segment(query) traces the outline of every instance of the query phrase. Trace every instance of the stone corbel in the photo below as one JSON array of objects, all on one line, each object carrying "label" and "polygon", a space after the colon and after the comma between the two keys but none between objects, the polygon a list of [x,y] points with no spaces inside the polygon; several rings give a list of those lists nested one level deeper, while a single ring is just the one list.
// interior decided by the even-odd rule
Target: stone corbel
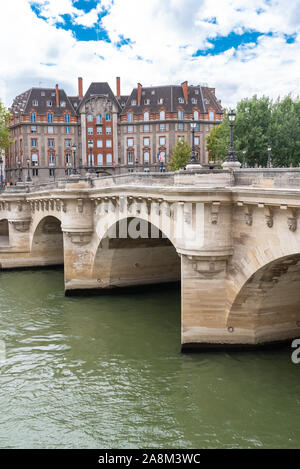
[{"label": "stone corbel", "polygon": [[31,220],[13,220],[9,222],[13,227],[16,231],[24,233],[25,232],[29,231]]},{"label": "stone corbel", "polygon": [[67,205],[65,200],[62,200],[62,210],[65,214],[67,211]]},{"label": "stone corbel", "polygon": [[274,224],[273,214],[273,210],[272,207],[268,206],[263,203],[258,203],[258,208],[262,208],[264,209],[264,213],[267,226],[270,228],[272,228]]},{"label": "stone corbel", "polygon": [[17,203],[18,211],[20,211],[21,212],[23,208],[23,202],[20,200],[18,200]]},{"label": "stone corbel", "polygon": [[53,212],[54,210],[54,200],[52,199],[50,199],[50,208]]},{"label": "stone corbel", "polygon": [[86,245],[90,243],[93,235],[93,232],[67,232],[67,234],[73,244],[77,245],[82,246]]},{"label": "stone corbel", "polygon": [[214,201],[216,202],[212,202],[211,211],[211,223],[213,224],[217,224],[218,222],[219,217],[220,205],[221,205],[219,201]]},{"label": "stone corbel", "polygon": [[217,257],[219,256],[209,256],[205,257],[199,256],[191,256],[187,255],[188,258],[192,263],[193,270],[198,273],[203,279],[223,278],[226,276],[227,270],[227,266],[228,258],[225,256]]},{"label": "stone corbel", "polygon": [[49,200],[46,200],[45,203],[45,210],[48,211],[49,211]]},{"label": "stone corbel", "polygon": [[292,208],[289,208],[288,211],[288,221],[287,219],[288,226],[290,231],[295,232],[297,229],[297,216],[296,209]]},{"label": "stone corbel", "polygon": [[247,225],[250,226],[252,226],[253,222],[253,211],[252,207],[248,205],[244,205],[245,220]]},{"label": "stone corbel", "polygon": [[61,203],[60,199],[56,199],[56,204],[55,202],[56,207],[56,211],[58,212],[61,211]]},{"label": "stone corbel", "polygon": [[79,213],[83,213],[83,199],[77,199],[77,209]]},{"label": "stone corbel", "polygon": [[5,205],[5,210],[10,211],[11,211],[11,203],[10,202],[6,202]]}]

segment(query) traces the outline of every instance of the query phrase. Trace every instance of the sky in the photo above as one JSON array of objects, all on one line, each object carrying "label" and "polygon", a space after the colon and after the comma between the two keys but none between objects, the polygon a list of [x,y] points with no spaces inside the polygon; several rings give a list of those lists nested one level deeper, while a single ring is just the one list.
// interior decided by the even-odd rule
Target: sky
[{"label": "sky", "polygon": [[300,0],[7,0],[1,5],[0,26],[0,98],[6,106],[10,105],[14,97],[32,87],[54,87],[56,83],[70,95],[77,95],[77,77],[83,77],[84,92],[92,81],[107,81],[115,92],[115,76],[121,76],[121,94],[129,94],[139,81],[143,86],[177,84],[186,80],[192,85],[205,84],[216,88],[216,94],[225,108],[234,107],[239,100],[247,97],[267,95],[274,99],[291,93],[295,96],[300,94]]}]

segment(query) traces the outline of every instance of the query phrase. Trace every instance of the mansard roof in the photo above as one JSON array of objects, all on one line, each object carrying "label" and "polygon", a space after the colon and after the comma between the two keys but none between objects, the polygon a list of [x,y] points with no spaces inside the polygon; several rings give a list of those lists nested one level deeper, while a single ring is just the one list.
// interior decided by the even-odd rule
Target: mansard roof
[{"label": "mansard roof", "polygon": [[[59,106],[56,105],[56,88],[32,88],[28,90],[15,98],[12,104],[11,108],[11,112],[16,112],[20,111],[24,114],[28,114],[29,112],[33,110],[39,115],[44,115],[51,110],[55,115],[60,116],[66,111],[75,117],[76,112],[67,95],[63,89],[59,89]],[[52,102],[52,106],[50,108],[47,104],[47,100]],[[37,101],[38,105],[34,107],[33,102]],[[61,102],[65,102],[65,106],[61,106]]]},{"label": "mansard roof", "polygon": [[118,101],[107,82],[94,82],[92,83],[91,83],[82,100],[81,101],[80,106],[82,105],[88,100],[93,97],[99,96],[103,96],[107,97],[111,101],[116,104],[116,105],[119,110],[121,109],[120,105]]},{"label": "mansard roof", "polygon": [[[133,89],[132,93],[128,98],[125,105],[122,109],[122,114],[131,109],[136,114],[140,114],[148,109],[150,113],[158,113],[161,108],[166,109],[166,112],[176,112],[179,106],[187,113],[192,113],[195,108],[199,109],[201,114],[207,113],[209,108],[215,109],[216,113],[222,114],[223,111],[219,101],[216,98],[214,94],[214,89],[201,86],[188,86],[188,102],[185,102],[182,86],[171,85],[167,86],[147,87],[142,87],[141,105],[138,105],[138,88]],[[146,100],[150,100],[150,104],[146,104]],[[132,104],[132,102],[136,102],[136,104]]]}]

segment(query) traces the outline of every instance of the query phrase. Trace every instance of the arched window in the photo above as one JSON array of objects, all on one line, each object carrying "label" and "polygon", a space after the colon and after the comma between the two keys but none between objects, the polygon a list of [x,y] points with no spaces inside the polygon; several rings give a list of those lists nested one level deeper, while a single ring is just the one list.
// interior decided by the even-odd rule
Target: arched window
[{"label": "arched window", "polygon": [[109,152],[106,156],[106,163],[107,165],[111,165],[112,163],[112,154],[110,153]]},{"label": "arched window", "polygon": [[32,112],[31,114],[30,112],[30,121],[33,123],[37,122],[36,121],[36,113]]},{"label": "arched window", "polygon": [[47,115],[47,119],[48,123],[52,123],[53,121],[53,114],[52,113],[48,113]]},{"label": "arched window", "polygon": [[98,166],[102,166],[103,164],[103,154],[98,154],[97,157],[97,164]]},{"label": "arched window", "polygon": [[133,122],[133,113],[132,112],[128,112],[128,122]]},{"label": "arched window", "polygon": [[70,121],[70,114],[66,113],[64,117],[64,119],[65,123],[69,123]]},{"label": "arched window", "polygon": [[165,155],[166,157],[165,151],[161,151],[160,153],[160,157],[159,158],[160,162],[165,162]]},{"label": "arched window", "polygon": [[102,122],[102,115],[101,114],[97,114],[96,120],[97,122],[97,124],[101,124]]},{"label": "arched window", "polygon": [[48,156],[49,160],[49,166],[54,166],[55,164],[55,154],[53,152],[49,152]]},{"label": "arched window", "polygon": [[149,121],[149,113],[147,110],[144,114],[144,121]]},{"label": "arched window", "polygon": [[87,118],[88,122],[93,122],[93,115],[92,114],[88,114]]},{"label": "arched window", "polygon": [[183,120],[183,110],[178,110],[178,118],[179,120]]},{"label": "arched window", "polygon": [[107,113],[109,114],[106,114],[106,121],[111,121],[111,114]]},{"label": "arched window", "polygon": [[165,111],[163,110],[161,111],[160,112],[160,120],[165,120]]},{"label": "arched window", "polygon": [[194,120],[199,120],[199,113],[196,109],[194,112]]}]

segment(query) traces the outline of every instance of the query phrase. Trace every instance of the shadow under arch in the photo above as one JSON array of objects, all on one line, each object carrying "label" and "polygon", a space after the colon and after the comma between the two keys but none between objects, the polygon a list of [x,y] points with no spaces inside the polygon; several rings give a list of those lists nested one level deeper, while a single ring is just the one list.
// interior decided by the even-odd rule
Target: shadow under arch
[{"label": "shadow under arch", "polygon": [[247,280],[238,293],[232,305],[227,318],[227,326],[235,330],[246,330],[251,331],[254,343],[259,343],[281,341],[295,338],[300,336],[300,253],[282,257],[270,262],[259,269]]},{"label": "shadow under arch", "polygon": [[7,219],[1,219],[0,222],[0,246],[8,246],[9,244],[9,224]]},{"label": "shadow under arch", "polygon": [[99,288],[111,292],[123,291],[146,287],[170,284],[179,285],[181,274],[181,260],[171,240],[163,234],[161,230],[145,219],[134,217],[126,217],[115,222],[100,239],[94,260],[93,271],[93,278],[97,280]]},{"label": "shadow under arch", "polygon": [[60,219],[54,216],[46,216],[40,220],[35,229],[32,237],[31,248],[31,253],[39,264],[40,265],[64,265],[63,233],[61,227],[61,223]]}]

